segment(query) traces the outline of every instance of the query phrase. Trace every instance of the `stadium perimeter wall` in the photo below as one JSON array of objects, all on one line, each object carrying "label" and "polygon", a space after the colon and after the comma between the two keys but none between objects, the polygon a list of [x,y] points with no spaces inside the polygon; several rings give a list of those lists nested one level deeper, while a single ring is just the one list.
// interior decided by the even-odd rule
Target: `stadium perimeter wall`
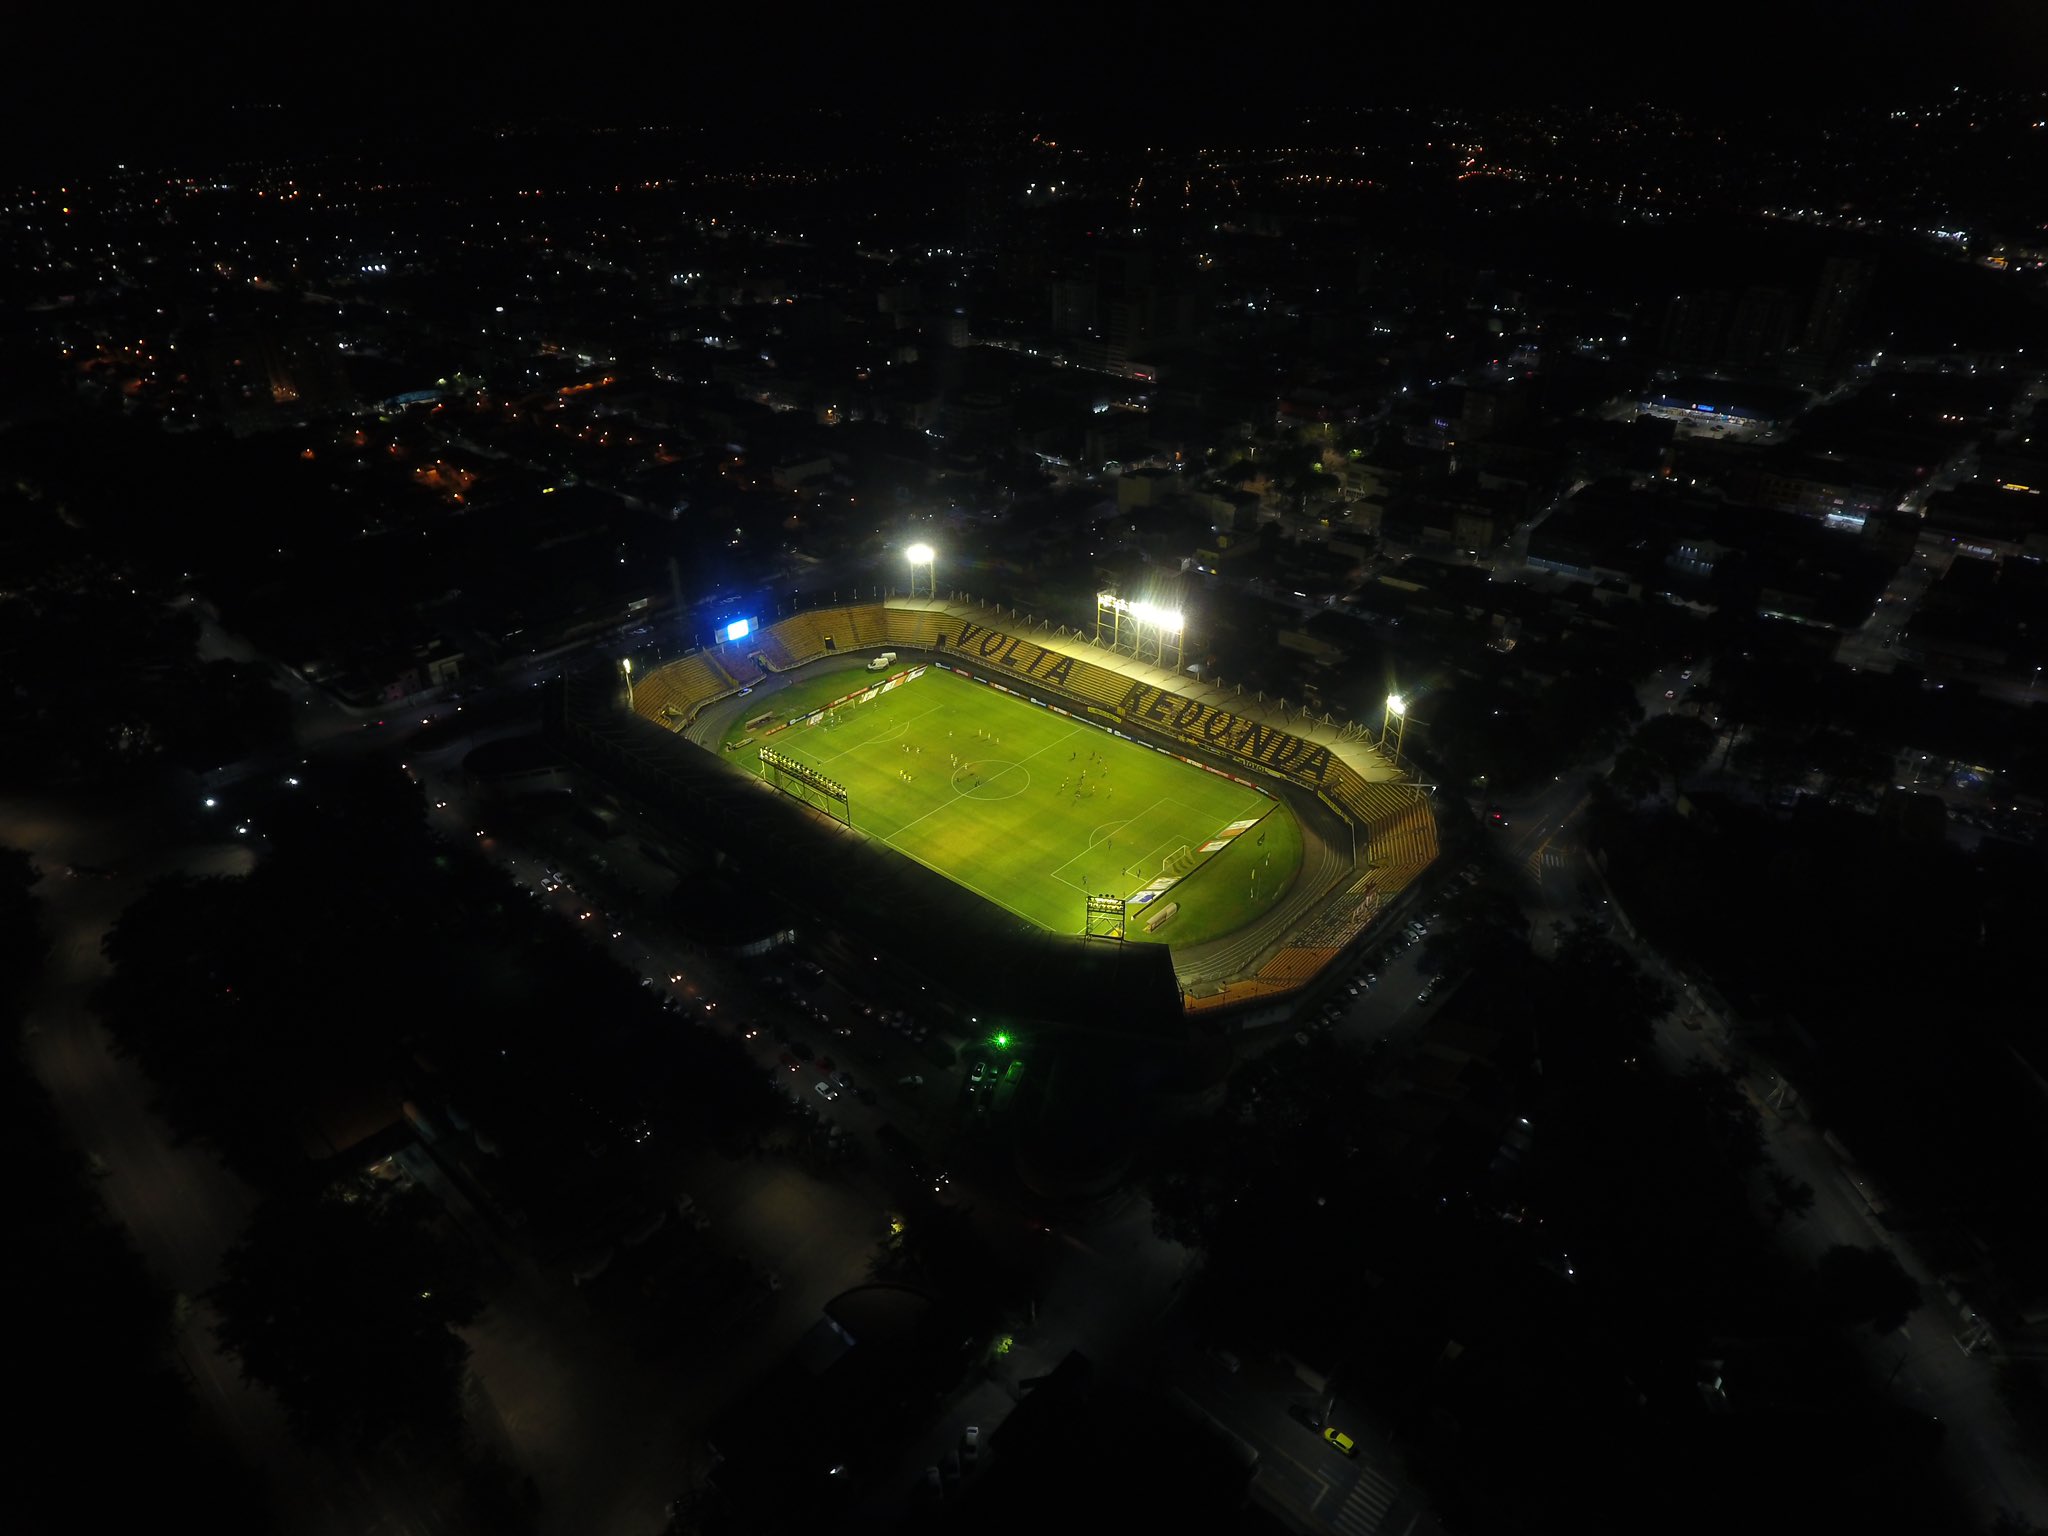
[{"label": "stadium perimeter wall", "polygon": [[896,959],[904,980],[937,992],[956,1008],[985,1019],[1082,1023],[1101,1029],[1170,1040],[1185,1031],[1186,1017],[1170,954],[1164,946],[1114,943],[1053,934],[884,846],[838,824],[677,736],[647,729],[608,681],[560,679],[550,685],[544,728],[565,753],[632,796],[678,840],[711,851],[723,870],[798,921]]},{"label": "stadium perimeter wall", "polygon": [[1190,697],[1188,680],[1096,647],[1085,638],[994,610],[949,602],[892,601],[814,610],[783,619],[743,641],[701,651],[651,672],[634,693],[637,714],[682,734],[709,705],[767,677],[828,656],[893,648],[923,651],[995,684],[1049,699],[1138,739],[1261,773],[1313,794],[1352,834],[1350,855],[1334,880],[1327,869],[1315,876],[1328,893],[1309,916],[1300,901],[1248,928],[1244,937],[1179,952],[1180,983],[1192,1012],[1273,999],[1308,985],[1437,855],[1435,822],[1426,796],[1354,735],[1293,717],[1281,724],[1265,707],[1233,697]]}]

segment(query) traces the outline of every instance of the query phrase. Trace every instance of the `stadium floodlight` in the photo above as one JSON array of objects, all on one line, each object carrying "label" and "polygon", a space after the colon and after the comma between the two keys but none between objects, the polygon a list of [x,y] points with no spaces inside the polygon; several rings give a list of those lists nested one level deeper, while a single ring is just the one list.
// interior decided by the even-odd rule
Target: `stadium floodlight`
[{"label": "stadium floodlight", "polygon": [[622,657],[622,665],[627,689],[629,710],[634,708],[634,690],[631,661],[631,657]]},{"label": "stadium floodlight", "polygon": [[1386,747],[1388,734],[1392,734],[1394,738],[1393,755],[1397,762],[1401,755],[1401,745],[1405,735],[1406,701],[1402,695],[1394,693],[1387,696],[1381,743],[1382,750]]},{"label": "stadium floodlight", "polygon": [[912,565],[930,565],[935,557],[935,551],[931,545],[924,543],[911,545],[906,552],[906,557]]},{"label": "stadium floodlight", "polygon": [[1386,706],[1388,713],[1394,716],[1404,716],[1406,707],[1405,700],[1400,694],[1390,694],[1387,699]]},{"label": "stadium floodlight", "polygon": [[905,553],[911,568],[910,596],[917,596],[917,577],[920,569],[924,572],[926,585],[925,595],[935,599],[935,550],[929,543],[919,542],[910,546]]},{"label": "stadium floodlight", "polygon": [[1183,626],[1183,616],[1180,610],[1167,608],[1155,607],[1152,611],[1151,620],[1163,631],[1169,633],[1179,633]]}]

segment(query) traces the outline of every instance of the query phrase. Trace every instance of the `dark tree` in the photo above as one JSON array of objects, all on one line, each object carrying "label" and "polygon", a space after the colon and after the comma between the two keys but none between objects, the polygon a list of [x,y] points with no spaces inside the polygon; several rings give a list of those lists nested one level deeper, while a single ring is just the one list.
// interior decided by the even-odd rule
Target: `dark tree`
[{"label": "dark tree", "polygon": [[1637,802],[1655,795],[1662,786],[1662,765],[1657,758],[1637,744],[1632,743],[1618,751],[1607,778],[1608,785],[1625,801]]},{"label": "dark tree", "polygon": [[223,1259],[223,1277],[207,1297],[218,1311],[217,1338],[241,1363],[244,1374],[275,1392],[296,1427],[310,1439],[367,1447],[396,1439],[441,1449],[459,1441],[468,1345],[452,1330],[474,1320],[481,1310],[473,1261],[464,1246],[441,1235],[433,1202],[417,1190],[372,1197],[351,1193],[286,1193],[259,1207],[245,1236]]},{"label": "dark tree", "polygon": [[0,1007],[17,1002],[17,990],[33,979],[46,953],[48,941],[42,922],[41,904],[31,892],[43,876],[27,852],[10,848],[0,848]]},{"label": "dark tree", "polygon": [[1644,974],[1617,944],[1589,928],[1575,922],[1564,929],[1550,970],[1556,984],[1544,1048],[1547,1057],[1609,1066],[1638,1055],[1649,1043],[1655,1022],[1672,1008],[1673,998],[1668,986]]},{"label": "dark tree", "polygon": [[1909,1313],[1923,1304],[1919,1287],[1889,1250],[1839,1244],[1822,1255],[1816,1273],[1822,1303],[1835,1317],[1850,1323],[1869,1323],[1877,1333],[1889,1333],[1903,1326]]},{"label": "dark tree", "polygon": [[1432,929],[1423,942],[1423,953],[1430,970],[1452,974],[1481,970],[1527,955],[1528,919],[1521,906],[1508,891],[1484,883],[1461,892],[1447,904],[1443,922]]},{"label": "dark tree", "polygon": [[1772,1193],[1771,1210],[1775,1222],[1781,1222],[1788,1217],[1796,1218],[1803,1217],[1811,1211],[1815,1202],[1815,1193],[1812,1187],[1804,1181],[1787,1175],[1774,1167],[1768,1175]]},{"label": "dark tree", "polygon": [[1702,721],[1689,715],[1665,714],[1646,721],[1634,734],[1633,744],[1654,761],[1665,775],[1681,784],[1699,772],[1707,762],[1714,745],[1714,732]]}]

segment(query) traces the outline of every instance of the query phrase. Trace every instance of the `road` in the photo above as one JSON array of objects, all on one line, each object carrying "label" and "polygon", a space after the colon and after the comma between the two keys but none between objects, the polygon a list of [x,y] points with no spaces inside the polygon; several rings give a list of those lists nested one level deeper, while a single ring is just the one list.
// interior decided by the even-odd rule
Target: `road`
[{"label": "road", "polygon": [[[177,1143],[151,1111],[152,1089],[133,1063],[115,1054],[89,1000],[107,972],[100,941],[120,912],[153,878],[174,873],[233,875],[247,871],[252,859],[246,844],[162,847],[146,819],[126,823],[104,811],[56,799],[0,799],[0,844],[29,849],[45,874],[37,889],[54,943],[45,975],[26,1003],[25,1051],[30,1065],[50,1093],[77,1146],[104,1166],[101,1194],[156,1276],[181,1297],[175,1346],[197,1397],[248,1464],[266,1479],[280,1530],[330,1536],[372,1532],[429,1536],[444,1529],[428,1490],[302,1449],[272,1397],[242,1380],[237,1364],[214,1345],[207,1308],[194,1300],[217,1279],[221,1254],[239,1237],[256,1198],[248,1186],[203,1151]],[[116,871],[108,878],[75,877],[66,872],[77,865]]]},{"label": "road", "polygon": [[[1921,1286],[1924,1303],[1901,1332],[1882,1338],[1860,1330],[1855,1336],[1871,1377],[1898,1401],[1940,1419],[1947,1428],[1941,1454],[1953,1481],[1986,1525],[1997,1508],[2010,1508],[2048,1524],[2048,1489],[2019,1442],[2020,1431],[1997,1395],[1994,1363],[1988,1353],[1965,1350],[1974,1317],[1948,1295],[1905,1238],[1882,1227],[1837,1152],[1802,1114],[1769,1065],[1750,1058],[1744,1085],[1765,1126],[1769,1152],[1784,1171],[1814,1189],[1814,1207],[1805,1217],[1784,1221],[1777,1229],[1785,1253],[1801,1268],[1810,1268],[1830,1245],[1850,1243],[1890,1250]],[[1520,813],[1531,824],[1504,849],[1522,874],[1521,897],[1537,940],[1551,934],[1555,922],[1598,909],[1579,893],[1605,887],[1573,831],[1571,803],[1582,804],[1587,777],[1568,775]],[[1656,1049],[1666,1068],[1677,1071],[1701,1062],[1722,1069],[1749,1053],[1707,996],[1634,934],[1622,911],[1611,937],[1649,973],[1669,985],[1680,1004],[1656,1026]]]}]

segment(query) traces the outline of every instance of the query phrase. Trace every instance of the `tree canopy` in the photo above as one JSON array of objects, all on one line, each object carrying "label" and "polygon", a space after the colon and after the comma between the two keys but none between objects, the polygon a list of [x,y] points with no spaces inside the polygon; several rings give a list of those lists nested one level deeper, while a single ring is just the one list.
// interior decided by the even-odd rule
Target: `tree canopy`
[{"label": "tree canopy", "polygon": [[208,1295],[218,1312],[217,1337],[240,1361],[245,1375],[272,1390],[301,1434],[363,1448],[400,1438],[441,1449],[459,1440],[467,1344],[452,1330],[474,1320],[481,1308],[470,1249],[439,1234],[435,1202],[416,1188],[370,1196],[352,1188],[337,1192],[294,1191],[273,1197],[258,1208],[242,1240],[224,1256],[222,1278]]}]

